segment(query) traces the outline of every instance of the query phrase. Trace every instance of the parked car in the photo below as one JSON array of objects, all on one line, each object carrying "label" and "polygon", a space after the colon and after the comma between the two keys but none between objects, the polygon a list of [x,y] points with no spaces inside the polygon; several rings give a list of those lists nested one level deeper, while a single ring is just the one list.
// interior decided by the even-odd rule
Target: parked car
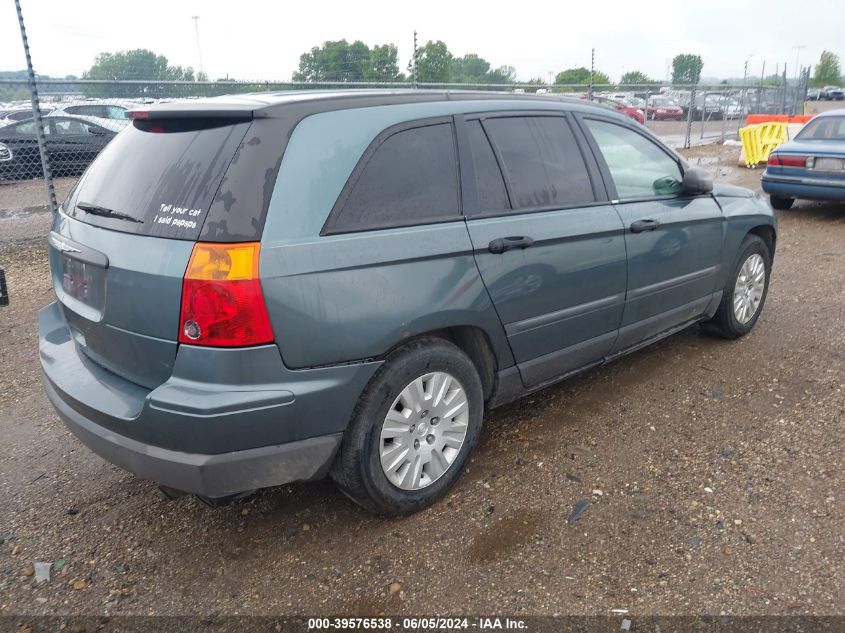
[{"label": "parked car", "polygon": [[[46,147],[51,168],[54,175],[69,175],[80,174],[94,159],[115,135],[115,132],[83,118],[82,117],[44,117]],[[35,121],[31,119],[0,129],[0,179],[12,180],[32,178],[43,174],[37,138]]]},{"label": "parked car", "polygon": [[845,99],[845,92],[841,87],[835,86],[825,86],[820,90],[820,95],[821,99],[826,100],[841,100]]},{"label": "parked car", "polygon": [[[25,121],[33,118],[33,110],[29,107],[20,107],[0,112],[0,128],[2,128],[18,122]],[[40,111],[42,116],[49,114],[53,110],[50,108],[42,108]]]},{"label": "parked car", "polygon": [[139,103],[122,100],[100,100],[94,101],[69,102],[57,105],[50,116],[64,116],[68,115],[81,116],[113,131],[119,131],[128,124],[130,118],[128,114],[130,110],[142,107]]},{"label": "parked car", "polygon": [[560,97],[418,90],[246,95],[156,106],[142,112],[99,156],[57,213],[47,242],[57,300],[39,313],[39,349],[46,393],[66,425],[92,450],[120,467],[168,487],[218,501],[250,490],[331,475],[348,497],[380,514],[404,514],[421,509],[445,494],[458,478],[479,438],[485,411],[700,322],[729,339],[751,331],[765,302],[777,228],[770,205],[748,190],[716,184],[627,117],[594,104]]},{"label": "parked car", "polygon": [[813,88],[808,90],[806,96],[806,101],[817,101],[821,99],[821,90]]},{"label": "parked car", "polygon": [[747,110],[740,100],[734,97],[724,94],[714,94],[712,95],[707,95],[707,100],[711,102],[713,106],[718,107],[720,114],[715,118],[735,119],[742,118],[747,114]]},{"label": "parked car", "polygon": [[641,124],[645,124],[645,117],[643,111],[622,101],[593,95],[592,101],[613,109],[636,121]]},{"label": "parked car", "polygon": [[[692,118],[695,120],[720,120],[724,117],[724,112],[719,102],[719,98],[715,95],[702,95],[700,94],[695,97]],[[688,112],[689,103],[683,110],[686,117]]]},{"label": "parked car", "polygon": [[845,201],[845,108],[819,114],[809,121],[794,139],[780,146],[770,155],[767,167],[762,176],[762,189],[769,194],[772,206],[776,209],[785,210],[790,208],[796,199]]},{"label": "parked car", "polygon": [[674,120],[679,121],[684,119],[684,111],[674,100],[669,98],[656,96],[649,99],[647,109],[648,118],[652,120]]}]

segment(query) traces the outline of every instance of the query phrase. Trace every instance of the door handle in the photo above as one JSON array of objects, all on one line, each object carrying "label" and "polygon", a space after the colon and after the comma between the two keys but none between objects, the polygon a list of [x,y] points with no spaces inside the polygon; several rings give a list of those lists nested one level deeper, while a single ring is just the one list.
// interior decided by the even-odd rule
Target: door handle
[{"label": "door handle", "polygon": [[523,249],[531,246],[534,241],[532,238],[524,236],[509,236],[507,237],[495,239],[489,242],[488,249],[490,253],[496,254],[500,254],[516,248]]},{"label": "door handle", "polygon": [[630,225],[631,233],[639,233],[647,231],[652,231],[656,229],[660,226],[660,222],[656,220],[650,219],[645,219],[641,220],[635,221]]}]

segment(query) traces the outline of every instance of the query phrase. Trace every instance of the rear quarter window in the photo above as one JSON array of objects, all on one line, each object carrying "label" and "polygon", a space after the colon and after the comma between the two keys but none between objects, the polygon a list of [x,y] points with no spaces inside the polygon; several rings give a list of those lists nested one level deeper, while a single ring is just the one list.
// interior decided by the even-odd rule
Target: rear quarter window
[{"label": "rear quarter window", "polygon": [[339,233],[405,226],[457,220],[461,219],[457,162],[454,137],[451,122],[421,125],[382,134],[365,153],[340,196],[323,229],[323,234]]}]

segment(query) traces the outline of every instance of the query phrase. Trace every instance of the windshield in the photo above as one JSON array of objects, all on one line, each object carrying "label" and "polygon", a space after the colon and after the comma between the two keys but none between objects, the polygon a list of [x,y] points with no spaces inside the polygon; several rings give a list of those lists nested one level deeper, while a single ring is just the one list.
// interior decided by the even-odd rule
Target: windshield
[{"label": "windshield", "polygon": [[812,119],[795,138],[805,140],[828,140],[845,141],[845,116],[828,116]]}]

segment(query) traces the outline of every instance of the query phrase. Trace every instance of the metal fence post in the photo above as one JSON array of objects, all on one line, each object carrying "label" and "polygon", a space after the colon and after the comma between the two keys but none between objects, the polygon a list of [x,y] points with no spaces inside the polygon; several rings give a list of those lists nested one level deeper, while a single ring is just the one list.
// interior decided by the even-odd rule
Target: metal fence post
[{"label": "metal fence post", "polygon": [[690,91],[690,95],[688,105],[687,121],[684,148],[690,148],[691,144],[691,137],[693,114],[696,89],[696,84],[692,84]]},{"label": "metal fence post", "polygon": [[20,0],[15,0],[15,3],[27,66],[28,79],[34,120],[36,125],[36,133],[44,178],[47,190],[48,202],[52,212],[56,212],[58,208],[48,157],[38,94],[24,22],[21,8]]}]

